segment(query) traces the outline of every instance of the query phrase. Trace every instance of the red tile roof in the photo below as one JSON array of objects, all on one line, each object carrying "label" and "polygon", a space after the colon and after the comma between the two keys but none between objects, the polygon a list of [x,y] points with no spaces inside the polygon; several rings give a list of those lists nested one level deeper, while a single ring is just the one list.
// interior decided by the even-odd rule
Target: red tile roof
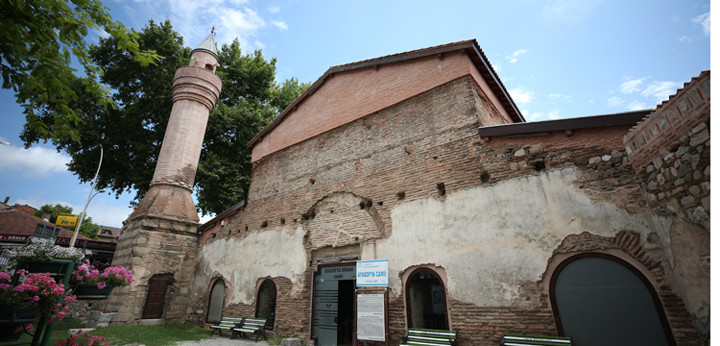
[{"label": "red tile roof", "polygon": [[[42,224],[51,227],[60,228],[59,238],[72,238],[73,232],[56,225],[52,223],[25,213],[15,209],[9,209],[0,211],[0,234],[29,235],[33,235],[35,229],[38,224]],[[88,238],[78,234],[78,239],[90,239]]]}]

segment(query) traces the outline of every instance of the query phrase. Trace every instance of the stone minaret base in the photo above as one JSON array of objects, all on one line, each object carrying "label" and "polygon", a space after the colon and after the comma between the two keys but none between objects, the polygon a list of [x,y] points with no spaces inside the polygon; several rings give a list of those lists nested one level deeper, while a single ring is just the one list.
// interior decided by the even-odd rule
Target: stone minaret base
[{"label": "stone minaret base", "polygon": [[193,299],[191,299],[189,286],[198,250],[197,233],[198,224],[151,216],[141,216],[128,220],[123,229],[120,241],[116,249],[113,265],[120,265],[133,270],[136,281],[129,286],[115,288],[104,307],[109,312],[115,312],[109,324],[141,324],[149,289],[150,279],[169,280],[165,294],[164,304],[160,321],[167,323],[180,323],[186,321],[188,315],[192,314]]}]

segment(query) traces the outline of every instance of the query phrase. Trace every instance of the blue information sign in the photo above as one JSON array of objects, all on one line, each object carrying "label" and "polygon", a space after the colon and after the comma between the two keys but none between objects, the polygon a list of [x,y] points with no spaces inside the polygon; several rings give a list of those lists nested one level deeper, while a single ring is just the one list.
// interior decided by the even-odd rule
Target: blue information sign
[{"label": "blue information sign", "polygon": [[366,261],[356,261],[356,284],[359,288],[361,286],[388,287],[388,260],[370,260]]}]

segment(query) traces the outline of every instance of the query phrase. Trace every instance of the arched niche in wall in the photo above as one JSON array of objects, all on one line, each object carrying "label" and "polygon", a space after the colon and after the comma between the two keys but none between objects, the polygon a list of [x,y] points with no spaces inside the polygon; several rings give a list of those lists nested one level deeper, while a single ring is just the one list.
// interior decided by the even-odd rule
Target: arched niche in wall
[{"label": "arched niche in wall", "polygon": [[655,290],[644,275],[628,263],[614,256],[601,253],[583,253],[565,259],[555,270],[550,283],[550,297],[558,333],[573,338],[573,344],[584,345],[675,345],[668,323]]},{"label": "arched niche in wall", "polygon": [[255,318],[263,318],[267,319],[266,325],[268,329],[273,330],[275,317],[277,293],[277,289],[274,281],[270,279],[265,279],[261,284],[258,290],[257,297]]},{"label": "arched niche in wall", "polygon": [[446,330],[449,329],[449,324],[445,286],[440,276],[437,272],[428,267],[419,267],[412,271],[404,282],[405,290],[405,299],[406,313],[408,328],[442,329]]},{"label": "arched niche in wall", "polygon": [[209,298],[206,322],[211,323],[219,323],[222,317],[222,313],[224,305],[226,287],[225,283],[222,278],[218,278],[212,286],[211,293]]}]

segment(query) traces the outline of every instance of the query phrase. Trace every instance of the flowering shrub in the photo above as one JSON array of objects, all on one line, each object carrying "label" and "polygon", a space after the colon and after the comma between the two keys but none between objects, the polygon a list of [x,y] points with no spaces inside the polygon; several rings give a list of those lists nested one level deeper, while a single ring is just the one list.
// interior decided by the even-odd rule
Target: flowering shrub
[{"label": "flowering shrub", "polygon": [[108,284],[115,286],[126,286],[133,282],[134,278],[131,271],[121,266],[111,267],[105,268],[102,273],[87,261],[74,269],[70,282],[71,285],[75,285],[78,283],[96,283],[99,289],[103,289]]},{"label": "flowering shrub", "polygon": [[81,263],[85,258],[87,256],[91,254],[91,251],[72,247],[70,248],[54,245],[52,240],[42,239],[38,239],[36,242],[30,243],[18,248],[4,250],[7,257],[11,258],[14,263],[10,263],[12,267],[15,264],[37,259],[56,259],[71,260],[77,263]]},{"label": "flowering shrub", "polygon": [[[18,311],[25,308],[36,308],[38,313],[50,312],[52,316],[48,319],[48,323],[52,321],[55,317],[60,318],[64,318],[69,309],[66,305],[66,302],[75,300],[75,296],[65,296],[65,289],[63,285],[56,283],[54,279],[48,273],[36,274],[28,274],[21,270],[14,272],[0,272],[0,306],[8,307]],[[13,275],[17,278],[17,284],[13,284]],[[63,300],[59,299],[64,296]]]},{"label": "flowering shrub", "polygon": [[108,344],[105,338],[101,336],[96,336],[90,335],[86,332],[78,331],[79,332],[62,340],[56,340],[54,345],[63,346],[73,346],[90,345],[88,346],[97,345],[108,345]]}]

